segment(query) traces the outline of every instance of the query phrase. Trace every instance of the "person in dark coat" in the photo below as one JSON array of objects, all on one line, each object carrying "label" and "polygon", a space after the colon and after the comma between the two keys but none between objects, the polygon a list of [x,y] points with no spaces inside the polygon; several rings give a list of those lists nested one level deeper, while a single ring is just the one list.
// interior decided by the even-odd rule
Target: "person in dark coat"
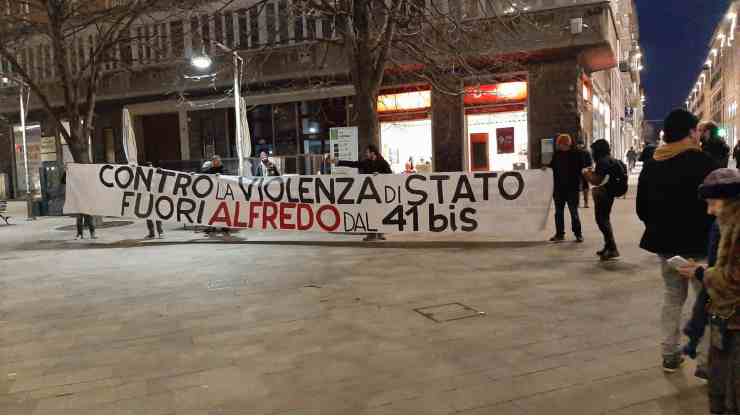
[{"label": "person in dark coat", "polygon": [[[393,173],[389,164],[383,157],[376,146],[370,144],[365,151],[365,159],[361,161],[355,161],[337,160],[331,157],[327,157],[327,159],[330,163],[345,167],[357,168],[360,174],[391,174]],[[372,234],[367,234],[363,241],[385,240],[383,233],[370,233]]]},{"label": "person in dark coat", "polygon": [[366,149],[365,154],[365,159],[358,161],[336,160],[332,158],[329,158],[330,162],[342,167],[349,167],[358,169],[359,174],[391,174],[393,173],[389,164],[382,156],[377,147],[373,145],[369,145]]},{"label": "person in dark coat", "polygon": [[[713,218],[708,214],[706,202],[697,197],[697,190],[704,180],[717,167],[712,158],[702,151],[699,145],[698,119],[690,112],[680,109],[670,113],[664,123],[664,144],[654,152],[654,160],[645,164],[639,178],[636,206],[638,216],[646,227],[640,243],[641,248],[656,255],[660,258],[664,285],[664,301],[661,315],[663,368],[665,372],[676,372],[683,362],[679,343],[682,312],[688,293],[688,283],[666,260],[679,255],[685,258],[704,259]],[[706,343],[702,343],[699,349],[703,358],[699,360],[699,367],[704,366],[703,360],[706,356]],[[695,291],[701,290],[697,282],[693,282]]]},{"label": "person in dark coat", "polygon": [[740,140],[736,145],[733,152],[733,157],[736,162],[736,168],[739,169],[740,169]]},{"label": "person in dark coat", "polygon": [[638,160],[643,163],[643,165],[653,160],[654,154],[657,148],[656,144],[650,143],[646,143],[646,144]]},{"label": "person in dark coat", "polygon": [[552,170],[554,183],[553,196],[555,207],[555,215],[556,233],[549,242],[561,242],[565,240],[565,222],[564,215],[566,204],[570,212],[572,230],[578,243],[583,242],[582,227],[578,210],[583,177],[582,171],[586,166],[586,160],[582,152],[573,146],[573,142],[569,134],[562,134],[557,137],[556,143],[557,147],[549,166]]},{"label": "person in dark coat", "polygon": [[701,144],[702,150],[710,156],[714,160],[716,165],[720,168],[724,168],[728,167],[729,161],[730,151],[729,147],[719,133],[720,129],[718,125],[711,121],[710,121],[699,124],[699,129],[701,136]]},{"label": "person in dark coat", "polygon": [[[201,169],[201,173],[206,174],[214,174],[218,175],[222,174],[226,174],[225,168],[219,155],[213,155],[210,161],[205,163]],[[216,231],[216,227],[208,227],[203,231],[208,237]],[[229,237],[230,235],[230,230],[227,228],[220,228],[219,232],[220,231],[224,236]]]}]

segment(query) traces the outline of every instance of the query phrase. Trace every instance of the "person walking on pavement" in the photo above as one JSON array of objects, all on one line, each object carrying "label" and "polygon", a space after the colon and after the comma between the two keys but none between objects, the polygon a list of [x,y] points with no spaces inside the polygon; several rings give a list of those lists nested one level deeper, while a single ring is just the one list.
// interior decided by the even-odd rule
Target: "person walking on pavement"
[{"label": "person walking on pavement", "polygon": [[[641,248],[659,256],[664,284],[664,301],[661,314],[662,339],[662,365],[665,372],[674,372],[684,363],[679,344],[682,310],[687,298],[689,283],[666,261],[670,258],[679,255],[686,258],[705,259],[709,232],[713,221],[707,210],[706,202],[697,197],[697,190],[704,180],[716,167],[712,159],[701,150],[697,116],[680,108],[670,113],[664,121],[664,144],[655,151],[654,159],[645,164],[639,176],[636,207],[638,216],[646,227],[640,243]],[[706,355],[706,341],[699,345],[698,367],[705,367]],[[691,281],[696,291],[701,290],[697,281]]]},{"label": "person walking on pavement", "polygon": [[626,157],[628,161],[629,166],[628,164],[629,170],[630,172],[635,168],[638,156],[636,151],[635,151],[634,147],[630,147],[629,151],[627,152]]},{"label": "person walking on pavement", "polygon": [[[327,161],[338,166],[349,167],[358,169],[359,174],[391,174],[393,173],[389,164],[383,157],[376,146],[372,145],[368,145],[365,151],[365,159],[361,161],[357,161],[337,160],[327,155]],[[372,234],[367,234],[363,241],[386,240],[382,233],[370,233]]]},{"label": "person walking on pavement", "polygon": [[739,169],[740,169],[740,141],[738,141],[738,142],[735,146],[733,153],[733,157],[736,163],[736,168]]},{"label": "person walking on pavement", "polygon": [[720,130],[718,125],[711,121],[704,122],[699,125],[699,132],[701,136],[701,144],[702,150],[710,156],[715,162],[718,168],[726,168],[729,163],[730,148],[729,147],[719,133]]},{"label": "person walking on pavement", "polygon": [[[589,151],[585,147],[585,143],[583,139],[578,139],[576,147],[581,154],[584,160],[584,167],[589,167],[593,165],[593,160],[591,155]],[[581,188],[583,193],[584,203],[584,208],[589,208],[590,192],[590,185],[583,174],[581,174]]]},{"label": "person walking on pavement", "polygon": [[601,139],[594,142],[591,147],[593,158],[596,162],[595,169],[590,167],[584,169],[584,174],[589,183],[594,186],[593,191],[595,218],[597,224],[604,237],[604,248],[596,253],[602,261],[617,259],[620,255],[615,239],[610,217],[615,198],[622,195],[614,190],[620,182],[626,182],[626,172],[623,172],[623,164],[611,157],[610,144],[605,140]]},{"label": "person walking on pavement", "polygon": [[557,147],[550,164],[553,174],[554,186],[553,197],[555,205],[555,215],[556,233],[549,242],[561,242],[565,240],[565,222],[564,215],[566,204],[570,212],[572,230],[578,243],[583,242],[582,227],[578,211],[579,207],[580,191],[582,184],[582,172],[585,167],[586,160],[581,152],[573,146],[573,142],[569,134],[560,134],[557,138],[556,143]]}]

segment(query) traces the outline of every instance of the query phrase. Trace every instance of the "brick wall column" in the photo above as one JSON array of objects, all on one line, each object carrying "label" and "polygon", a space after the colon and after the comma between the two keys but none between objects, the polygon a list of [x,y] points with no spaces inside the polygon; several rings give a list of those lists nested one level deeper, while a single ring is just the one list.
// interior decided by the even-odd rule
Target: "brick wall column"
[{"label": "brick wall column", "polygon": [[541,140],[545,138],[553,138],[560,133],[570,134],[574,139],[582,137],[583,131],[581,120],[581,105],[580,95],[579,69],[576,58],[557,61],[538,63],[531,66],[529,76],[529,104],[528,108],[529,130],[529,153],[530,163],[533,168],[541,167]]}]

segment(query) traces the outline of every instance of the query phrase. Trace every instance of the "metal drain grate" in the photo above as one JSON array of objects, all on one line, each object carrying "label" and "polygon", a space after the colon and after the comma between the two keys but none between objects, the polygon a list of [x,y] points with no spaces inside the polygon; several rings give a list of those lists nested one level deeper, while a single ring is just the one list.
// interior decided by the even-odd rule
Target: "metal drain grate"
[{"label": "metal drain grate", "polygon": [[419,314],[435,322],[439,323],[471,318],[483,315],[486,313],[461,303],[456,302],[452,303],[413,309]]}]

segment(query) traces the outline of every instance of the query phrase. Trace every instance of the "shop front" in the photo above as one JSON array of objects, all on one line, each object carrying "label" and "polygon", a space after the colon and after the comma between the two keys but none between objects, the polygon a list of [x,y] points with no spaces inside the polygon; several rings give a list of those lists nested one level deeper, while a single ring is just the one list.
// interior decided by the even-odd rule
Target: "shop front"
[{"label": "shop front", "polygon": [[378,97],[378,110],[380,125],[380,134],[381,152],[389,163],[394,173],[413,172],[432,172],[432,124],[430,115],[431,101],[431,90],[427,89],[417,89],[419,90],[386,92]]},{"label": "shop front", "polygon": [[516,81],[467,87],[464,98],[466,130],[468,143],[469,165],[471,171],[523,170],[528,168],[529,141],[527,103],[527,83],[523,81]]}]

